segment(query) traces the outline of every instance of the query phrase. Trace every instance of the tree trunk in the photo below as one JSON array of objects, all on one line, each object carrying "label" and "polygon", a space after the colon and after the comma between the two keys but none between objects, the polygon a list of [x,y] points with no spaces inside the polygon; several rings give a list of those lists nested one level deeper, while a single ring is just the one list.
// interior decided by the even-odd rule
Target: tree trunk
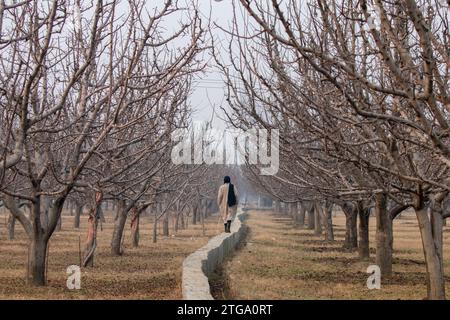
[{"label": "tree trunk", "polygon": [[45,210],[41,210],[41,224],[44,228],[48,228],[49,219],[48,214],[48,209],[43,209]]},{"label": "tree trunk", "polygon": [[185,230],[184,229],[186,228],[185,223],[184,215],[182,211],[180,214],[181,214],[180,221],[181,219],[181,229]]},{"label": "tree trunk", "polygon": [[41,201],[42,207],[40,208],[41,218],[41,224],[45,230],[46,229],[47,229],[49,225],[49,212],[51,209],[53,205],[53,203],[52,198],[51,198],[47,196],[43,196],[41,199]]},{"label": "tree trunk", "polygon": [[116,256],[118,256],[122,255],[122,240],[124,228],[126,223],[127,217],[128,212],[126,211],[125,204],[121,204],[123,205],[118,205],[118,208],[122,208],[122,212],[118,213],[117,218],[114,224],[114,228],[111,243],[111,253]]},{"label": "tree trunk", "polygon": [[169,221],[170,219],[169,214],[169,210],[166,210],[166,211],[164,215],[163,224],[163,236],[168,237],[169,237]]},{"label": "tree trunk", "polygon": [[303,203],[300,203],[300,209],[298,217],[298,225],[303,228],[305,224],[305,207]]},{"label": "tree trunk", "polygon": [[275,202],[275,213],[277,213],[277,214],[281,212],[281,207],[280,202],[281,201],[277,200]]},{"label": "tree trunk", "polygon": [[75,207],[74,201],[70,200],[67,202],[69,203],[68,208],[69,206],[69,212],[70,216],[74,216],[74,205]]},{"label": "tree trunk", "polygon": [[197,215],[198,207],[196,203],[193,207],[192,220],[192,224],[195,225],[196,225],[197,219]]},{"label": "tree trunk", "polygon": [[202,202],[200,201],[197,207],[197,223],[201,223],[202,219]]},{"label": "tree trunk", "polygon": [[[433,226],[428,216],[427,207],[423,207],[419,210],[416,210],[416,214],[419,224],[421,235],[427,272],[427,284],[428,300],[445,300],[445,291],[444,272],[443,268],[442,257],[439,252],[442,245],[436,245],[440,238],[438,234],[441,234],[442,230],[441,226],[442,216],[440,218],[436,217],[441,215],[437,213],[431,212],[431,216],[433,221]],[[435,237],[433,237],[433,228],[435,233]]]},{"label": "tree trunk", "polygon": [[99,209],[99,216],[101,223],[106,223],[106,221],[102,206],[100,206]]},{"label": "tree trunk", "polygon": [[392,220],[388,212],[387,207],[387,199],[386,195],[382,193],[379,193],[375,195],[376,201],[375,211],[376,219],[376,263],[380,268],[382,277],[387,278],[391,277],[392,273],[393,234]]},{"label": "tree trunk", "polygon": [[85,249],[85,253],[83,261],[83,268],[88,266],[93,267],[94,265],[94,255],[97,245],[97,234],[98,222],[100,219],[100,215],[99,211],[101,206],[101,202],[103,197],[103,193],[97,192],[95,194],[95,200],[94,207],[90,211],[88,221],[88,230]]},{"label": "tree trunk", "polygon": [[156,243],[157,241],[157,228],[158,222],[157,220],[158,214],[156,209],[154,215],[153,231],[153,235],[152,239],[153,243]]},{"label": "tree trunk", "polygon": [[288,215],[289,213],[288,204],[284,202],[282,204],[282,214],[284,215]]},{"label": "tree trunk", "polygon": [[75,202],[75,211],[74,224],[74,228],[79,229],[80,227],[80,219],[83,209],[83,205],[77,202]]},{"label": "tree trunk", "polygon": [[202,233],[204,237],[206,235],[205,218],[207,210],[207,204],[205,200],[204,206],[200,211],[201,219],[202,229]]},{"label": "tree trunk", "polygon": [[139,238],[140,236],[139,231],[140,215],[138,211],[136,211],[136,213],[132,216],[131,221],[131,230],[132,246],[134,247],[138,247],[139,245]]},{"label": "tree trunk", "polygon": [[342,207],[344,213],[346,218],[346,230],[344,244],[344,248],[351,250],[356,249],[358,245],[357,230],[357,218],[358,212],[357,208],[354,204],[350,203],[345,203]]},{"label": "tree trunk", "polygon": [[174,227],[174,232],[177,233],[179,229],[180,219],[180,214],[178,211],[177,213]]},{"label": "tree trunk", "polygon": [[436,250],[442,264],[443,256],[443,232],[444,220],[441,214],[431,208],[430,211],[431,211],[429,216],[430,216],[432,231],[433,237],[435,244]]},{"label": "tree trunk", "polygon": [[96,238],[97,228],[97,220],[93,214],[90,214],[88,220],[88,226],[84,257],[83,262],[83,267],[93,267],[94,265],[94,254],[97,244]]},{"label": "tree trunk", "polygon": [[309,208],[307,209],[308,215],[308,229],[310,230],[314,230],[315,228],[315,212],[314,207],[313,205],[309,205]]},{"label": "tree trunk", "polygon": [[61,231],[62,227],[62,215],[61,215],[58,220],[58,221],[55,231]]},{"label": "tree trunk", "polygon": [[14,240],[15,236],[15,227],[16,219],[14,215],[13,214],[9,214],[8,221],[7,226],[8,224],[8,228],[9,240]]},{"label": "tree trunk", "polygon": [[[120,215],[123,211],[126,205],[125,200],[121,199],[116,201],[115,200],[113,208],[115,209],[115,213],[114,220],[115,221],[118,219]],[[116,203],[117,201],[117,205]]]},{"label": "tree trunk", "polygon": [[315,213],[314,218],[315,218],[314,227],[314,234],[317,236],[321,236],[322,234],[322,222],[321,215],[322,217],[320,205],[318,201],[315,201],[314,204],[314,209]]},{"label": "tree trunk", "polygon": [[296,222],[298,218],[298,204],[296,201],[295,203],[291,203],[290,211],[290,215],[294,222],[296,223]]},{"label": "tree trunk", "polygon": [[334,234],[332,217],[332,213],[333,203],[326,201],[325,206],[323,209],[323,217],[325,228],[325,240],[330,242],[334,241]]},{"label": "tree trunk", "polygon": [[370,258],[369,234],[369,225],[370,209],[364,207],[362,203],[359,203],[358,207],[359,221],[359,237],[358,250],[360,259],[367,260]]},{"label": "tree trunk", "polygon": [[208,218],[209,214],[208,215],[209,209],[209,205],[207,200],[206,205],[204,209],[203,221],[202,222],[205,226],[205,234],[206,232],[206,227],[205,222],[206,224],[205,220]]},{"label": "tree trunk", "polygon": [[103,231],[103,223],[105,223],[106,222],[103,211],[102,205],[100,203],[98,211],[98,216],[100,228],[101,231]]},{"label": "tree trunk", "polygon": [[32,285],[39,286],[46,286],[46,266],[47,248],[48,240],[45,239],[43,235],[38,235],[33,236],[29,246],[28,259],[28,283]]},{"label": "tree trunk", "polygon": [[45,237],[43,225],[41,223],[41,196],[36,196],[31,206],[30,211],[30,216],[33,228],[33,232],[30,236],[30,242],[28,252],[27,277],[27,282],[32,285],[39,286],[46,286],[46,261],[49,237]]},{"label": "tree trunk", "polygon": [[[180,228],[181,219],[183,214],[181,210],[181,204],[179,199],[176,204],[176,217],[174,229],[176,234],[179,230]],[[184,225],[184,222],[183,223]],[[182,226],[181,227],[182,229]]]}]

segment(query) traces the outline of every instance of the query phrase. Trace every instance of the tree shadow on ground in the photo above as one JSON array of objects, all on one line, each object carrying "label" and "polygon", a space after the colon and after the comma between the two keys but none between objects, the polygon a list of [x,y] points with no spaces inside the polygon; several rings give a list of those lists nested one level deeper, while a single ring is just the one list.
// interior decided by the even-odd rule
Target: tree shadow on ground
[{"label": "tree shadow on ground", "polygon": [[[321,245],[323,246],[312,246],[308,247],[308,246],[303,249],[306,251],[314,252],[327,253],[337,252],[340,253],[351,253],[356,251],[356,249],[349,249],[342,246],[334,247],[336,246],[325,246]],[[321,242],[322,244],[325,242]]]}]

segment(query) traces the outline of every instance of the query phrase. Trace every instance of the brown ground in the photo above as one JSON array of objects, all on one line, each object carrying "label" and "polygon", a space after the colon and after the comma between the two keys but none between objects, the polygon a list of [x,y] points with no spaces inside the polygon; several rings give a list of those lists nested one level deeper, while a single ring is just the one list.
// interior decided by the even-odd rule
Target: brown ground
[{"label": "brown ground", "polygon": [[[357,252],[346,252],[342,247],[345,229],[343,214],[339,214],[334,218],[336,242],[332,244],[325,243],[322,238],[314,236],[312,230],[303,230],[294,226],[291,218],[264,211],[251,211],[246,223],[251,228],[246,243],[222,268],[221,278],[211,282],[216,287],[214,291],[216,298],[227,299],[423,299],[426,295],[426,270],[417,223],[414,214],[403,215],[401,219],[394,221],[394,273],[391,280],[382,282],[381,290],[368,290],[366,284],[368,276],[366,272],[368,266],[374,263],[375,248],[374,250],[375,222],[374,218],[370,219],[371,261],[361,262],[358,258]],[[450,294],[450,227],[445,227],[444,236],[444,252],[446,276],[446,292]]]},{"label": "brown ground", "polygon": [[107,216],[107,223],[103,225],[103,231],[99,231],[97,251],[95,255],[94,268],[82,269],[81,290],[75,290],[71,291],[66,288],[67,275],[66,270],[69,265],[79,265],[79,239],[81,239],[81,250],[83,250],[86,231],[86,216],[82,216],[80,231],[73,228],[73,218],[69,216],[63,216],[63,230],[54,234],[51,239],[49,248],[50,252],[48,262],[48,286],[40,288],[26,286],[25,280],[27,253],[27,238],[20,224],[16,224],[16,240],[12,241],[7,240],[6,216],[0,209],[0,299],[181,299],[181,268],[183,259],[188,255],[205,244],[210,237],[222,231],[222,226],[218,224],[217,217],[210,217],[206,224],[206,233],[203,237],[202,226],[189,224],[188,229],[179,231],[176,235],[169,237],[158,236],[157,244],[152,243],[152,224],[146,216],[141,222],[140,248],[131,248],[129,221],[126,226],[124,242],[125,254],[120,257],[113,257],[110,253],[110,244],[112,232],[112,216]]}]

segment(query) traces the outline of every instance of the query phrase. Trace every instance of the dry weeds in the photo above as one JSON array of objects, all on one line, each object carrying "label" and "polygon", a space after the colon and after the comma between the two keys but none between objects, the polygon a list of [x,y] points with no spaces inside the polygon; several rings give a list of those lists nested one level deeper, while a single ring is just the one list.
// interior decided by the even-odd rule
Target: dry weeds
[{"label": "dry weeds", "polygon": [[71,291],[66,288],[67,275],[66,270],[69,265],[79,265],[79,238],[81,242],[81,250],[83,250],[86,231],[86,216],[82,216],[80,231],[73,228],[73,217],[63,216],[63,229],[52,236],[49,247],[48,270],[48,286],[40,288],[27,286],[25,281],[27,254],[27,238],[20,224],[16,224],[16,240],[11,241],[7,240],[6,216],[4,211],[0,216],[0,299],[181,299],[181,268],[183,259],[192,252],[207,243],[208,239],[222,230],[221,225],[217,224],[218,218],[214,216],[207,219],[206,224],[206,232],[204,236],[201,224],[193,225],[190,222],[187,230],[181,230],[175,235],[171,224],[171,237],[163,237],[160,230],[157,243],[152,243],[152,230],[153,226],[149,217],[144,217],[141,221],[140,248],[132,248],[131,243],[129,222],[125,227],[124,246],[125,250],[123,256],[115,257],[110,254],[110,244],[113,226],[112,211],[107,217],[107,223],[103,225],[103,231],[99,229],[97,249],[93,268],[82,269],[82,289]]},{"label": "dry weeds", "polygon": [[[247,222],[251,230],[244,246],[223,266],[225,283],[221,292],[215,289],[215,296],[224,299],[395,299],[423,299],[426,295],[426,268],[422,251],[420,235],[414,213],[403,214],[402,218],[394,221],[394,255],[393,276],[391,280],[382,282],[381,290],[368,290],[366,284],[367,279],[366,268],[375,261],[375,221],[373,216],[370,220],[371,255],[370,261],[360,261],[357,252],[349,252],[341,248],[345,230],[345,221],[342,214],[338,214],[334,219],[336,238],[335,243],[328,243],[313,235],[313,231],[301,229],[295,226],[289,217],[277,215],[264,211],[251,211]],[[450,227],[444,227],[444,250],[446,277],[446,290],[450,293]]]}]

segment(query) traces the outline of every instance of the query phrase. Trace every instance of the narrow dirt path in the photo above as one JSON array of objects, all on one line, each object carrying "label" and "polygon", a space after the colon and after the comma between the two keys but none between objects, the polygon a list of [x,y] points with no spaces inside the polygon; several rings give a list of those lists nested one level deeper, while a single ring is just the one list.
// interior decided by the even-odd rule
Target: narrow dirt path
[{"label": "narrow dirt path", "polygon": [[[276,215],[269,211],[249,211],[249,217],[246,221],[249,231],[246,240],[238,251],[218,270],[218,274],[211,282],[214,298],[219,299],[422,299],[426,296],[425,275],[426,270],[420,244],[420,236],[417,231],[415,218],[410,216],[395,221],[394,228],[395,233],[394,274],[392,280],[383,283],[381,290],[369,290],[365,284],[369,275],[366,272],[368,266],[374,263],[375,250],[371,248],[371,261],[360,261],[356,252],[348,252],[342,248],[345,222],[343,215],[337,215],[334,219],[336,242],[326,243],[322,238],[313,235],[313,231],[298,228],[288,216]],[[445,232],[446,252],[446,265],[450,262],[449,246],[450,242],[449,232]],[[374,246],[375,220],[371,218],[371,246]],[[450,275],[447,270],[447,290],[450,290]]]}]

